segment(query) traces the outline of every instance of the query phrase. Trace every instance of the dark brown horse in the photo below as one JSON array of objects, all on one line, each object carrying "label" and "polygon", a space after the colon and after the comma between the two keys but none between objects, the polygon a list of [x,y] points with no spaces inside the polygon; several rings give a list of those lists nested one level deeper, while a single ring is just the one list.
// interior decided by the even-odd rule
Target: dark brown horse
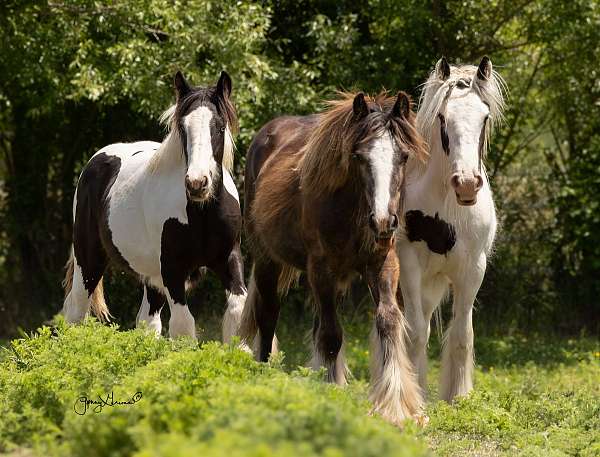
[{"label": "dark brown horse", "polygon": [[395,98],[382,94],[374,98],[358,94],[344,93],[320,114],[301,117],[281,117],[273,120],[262,128],[251,145],[247,157],[245,181],[246,190],[245,221],[254,259],[253,274],[240,330],[243,343],[258,343],[257,357],[264,362],[270,355],[280,308],[279,295],[284,294],[301,271],[306,271],[315,306],[312,367],[326,367],[328,381],[346,384],[346,369],[342,351],[343,335],[336,308],[342,294],[358,273],[367,281],[377,308],[372,340],[372,399],[375,410],[396,424],[420,411],[421,397],[405,348],[405,329],[404,318],[396,300],[399,267],[394,245],[394,233],[399,221],[404,164],[410,155],[425,158],[424,145],[414,126],[414,117],[408,96],[402,92]]}]

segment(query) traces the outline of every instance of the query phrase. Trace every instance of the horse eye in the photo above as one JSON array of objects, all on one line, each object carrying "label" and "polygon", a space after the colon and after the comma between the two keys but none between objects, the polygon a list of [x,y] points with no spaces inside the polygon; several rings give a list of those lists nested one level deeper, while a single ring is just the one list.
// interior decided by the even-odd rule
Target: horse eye
[{"label": "horse eye", "polygon": [[226,129],[225,127],[221,127],[220,130],[221,133],[224,133]]},{"label": "horse eye", "polygon": [[362,155],[358,153],[352,153],[351,156],[353,160],[360,162],[362,162],[364,159]]}]

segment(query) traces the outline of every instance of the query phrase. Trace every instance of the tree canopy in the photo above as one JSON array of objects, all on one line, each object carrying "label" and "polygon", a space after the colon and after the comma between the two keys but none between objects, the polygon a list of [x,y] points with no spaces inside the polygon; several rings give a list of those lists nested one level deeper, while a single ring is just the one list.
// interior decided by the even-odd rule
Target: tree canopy
[{"label": "tree canopy", "polygon": [[506,122],[494,138],[487,164],[493,183],[502,223],[496,254],[480,297],[480,316],[492,323],[501,317],[522,330],[542,324],[574,332],[585,326],[598,332],[600,257],[600,85],[597,64],[600,60],[600,5],[597,0],[528,0],[460,1],[370,0],[365,2],[321,0],[278,0],[225,2],[206,0],[133,0],[128,2],[80,0],[35,1],[7,0],[0,5],[0,218],[0,307],[3,317],[0,334],[14,333],[16,326],[33,326],[60,309],[60,279],[71,239],[72,197],[80,168],[96,149],[115,141],[162,138],[157,116],[173,102],[172,75],[180,68],[195,85],[213,84],[223,68],[233,77],[234,97],[241,123],[236,167],[241,170],[247,145],[260,126],[277,114],[314,112],[336,89],[407,90],[416,98],[429,71],[442,54],[455,63],[475,63],[488,54],[510,88]]}]

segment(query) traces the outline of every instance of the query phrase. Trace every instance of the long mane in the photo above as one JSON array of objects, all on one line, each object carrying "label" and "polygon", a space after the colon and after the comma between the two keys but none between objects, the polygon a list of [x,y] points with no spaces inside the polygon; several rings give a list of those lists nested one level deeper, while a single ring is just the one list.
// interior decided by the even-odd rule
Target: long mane
[{"label": "long mane", "polygon": [[488,80],[483,84],[477,82],[476,74],[478,67],[471,65],[451,66],[449,77],[445,80],[441,80],[434,69],[425,83],[419,101],[419,107],[416,118],[417,127],[425,139],[430,145],[434,134],[434,125],[443,106],[449,90],[460,80],[470,81],[471,90],[476,91],[484,102],[489,105],[491,122],[487,122],[484,143],[484,154],[487,150],[490,136],[493,130],[504,118],[503,114],[505,105],[504,96],[507,91],[506,85],[502,77],[494,69]]},{"label": "long mane", "polygon": [[388,128],[396,142],[405,146],[420,160],[424,160],[427,153],[424,143],[415,126],[414,115],[411,110],[408,119],[387,115],[397,99],[383,92],[375,96],[364,96],[371,112],[361,121],[354,120],[353,101],[358,93],[352,92],[338,92],[338,98],[326,102],[326,109],[318,115],[317,124],[302,150],[302,157],[299,163],[300,184],[303,191],[318,194],[331,192],[343,185],[348,179],[350,156],[356,144],[367,142],[379,135],[384,129]]}]

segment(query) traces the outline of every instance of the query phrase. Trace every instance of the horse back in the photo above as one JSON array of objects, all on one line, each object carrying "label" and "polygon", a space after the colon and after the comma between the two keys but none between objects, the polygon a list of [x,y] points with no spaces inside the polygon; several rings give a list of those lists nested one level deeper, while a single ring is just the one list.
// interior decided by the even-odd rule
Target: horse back
[{"label": "horse back", "polygon": [[298,165],[305,144],[311,130],[316,123],[316,116],[284,116],[272,120],[261,129],[253,141],[248,151],[246,164],[244,217],[251,245],[262,244],[261,248],[271,250],[271,256],[281,261],[299,267],[304,266],[305,259],[304,244],[300,230],[301,210]]},{"label": "horse back", "polygon": [[306,142],[310,128],[316,124],[316,116],[310,115],[308,116],[282,116],[272,120],[262,127],[251,143],[246,158],[245,181],[245,197],[244,214],[246,214],[254,198],[256,183],[261,170],[269,158],[277,154],[288,155],[298,153]]}]

